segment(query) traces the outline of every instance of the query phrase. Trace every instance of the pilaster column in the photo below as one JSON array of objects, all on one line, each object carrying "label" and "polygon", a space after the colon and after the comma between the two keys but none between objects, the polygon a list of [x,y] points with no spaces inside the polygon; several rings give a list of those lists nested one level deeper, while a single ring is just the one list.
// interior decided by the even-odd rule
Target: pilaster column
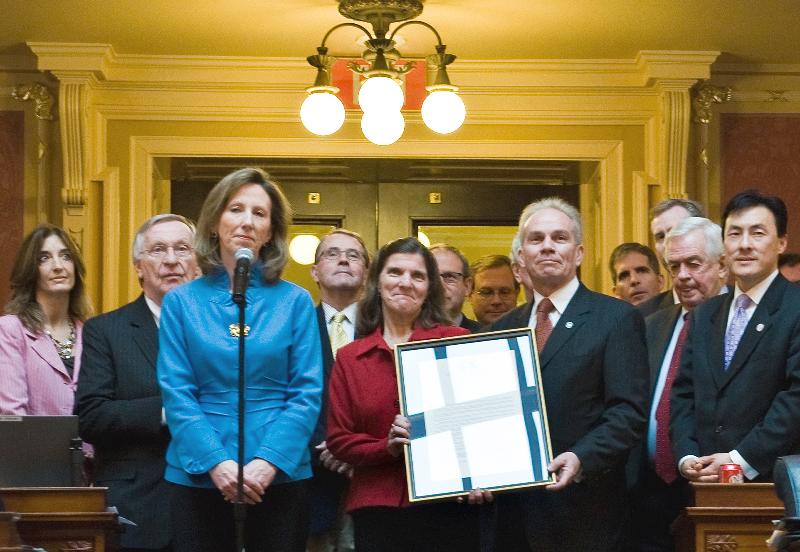
[{"label": "pilaster column", "polygon": [[689,139],[691,106],[690,90],[697,80],[660,80],[657,85],[660,95],[662,142],[660,150],[660,180],[666,197],[687,198],[686,171]]},{"label": "pilaster column", "polygon": [[90,83],[92,78],[90,73],[79,73],[77,74],[56,74],[60,82],[59,99],[60,125],[62,144],[63,174],[64,178],[61,194],[67,213],[80,215],[86,203],[86,187],[85,172],[87,157],[87,124],[86,115]]}]

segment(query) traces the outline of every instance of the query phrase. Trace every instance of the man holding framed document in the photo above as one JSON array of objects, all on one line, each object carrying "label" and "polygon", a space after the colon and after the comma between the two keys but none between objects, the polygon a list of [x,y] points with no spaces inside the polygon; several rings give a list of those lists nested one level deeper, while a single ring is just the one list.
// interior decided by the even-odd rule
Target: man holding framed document
[{"label": "man holding framed document", "polygon": [[590,291],[580,283],[576,273],[583,256],[581,220],[576,208],[557,198],[549,198],[527,205],[519,220],[519,265],[530,277],[534,292],[533,301],[510,312],[491,326],[490,331],[532,326],[535,332],[554,458],[547,469],[555,475],[556,482],[546,487],[498,495],[494,539],[495,550],[505,552],[542,550],[579,551],[616,551],[625,549],[628,530],[624,466],[629,452],[640,440],[646,425],[648,362],[643,318],[633,307],[619,300]]}]

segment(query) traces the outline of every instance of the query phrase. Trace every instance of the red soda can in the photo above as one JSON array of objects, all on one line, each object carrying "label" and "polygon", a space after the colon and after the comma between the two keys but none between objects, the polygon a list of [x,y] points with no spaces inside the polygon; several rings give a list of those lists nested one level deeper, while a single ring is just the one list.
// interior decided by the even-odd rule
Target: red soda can
[{"label": "red soda can", "polygon": [[720,466],[719,479],[721,483],[742,483],[744,482],[742,469],[740,465],[731,463],[732,464],[724,464]]}]

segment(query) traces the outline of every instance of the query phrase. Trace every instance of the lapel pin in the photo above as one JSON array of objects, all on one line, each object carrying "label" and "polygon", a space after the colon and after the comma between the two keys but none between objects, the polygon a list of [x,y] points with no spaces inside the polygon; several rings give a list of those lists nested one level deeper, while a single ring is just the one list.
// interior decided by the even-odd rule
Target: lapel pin
[{"label": "lapel pin", "polygon": [[763,323],[759,323],[756,327],[756,331],[759,332],[763,331],[764,327],[765,327]]},{"label": "lapel pin", "polygon": [[567,321],[569,322],[566,322],[565,326],[567,329],[571,329],[574,325],[572,321]]}]

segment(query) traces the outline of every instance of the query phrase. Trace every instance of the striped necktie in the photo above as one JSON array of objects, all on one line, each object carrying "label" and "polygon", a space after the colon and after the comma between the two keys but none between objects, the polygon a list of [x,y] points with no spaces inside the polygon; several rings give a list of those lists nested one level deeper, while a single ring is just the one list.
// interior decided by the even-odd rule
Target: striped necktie
[{"label": "striped necktie", "polygon": [[349,343],[349,339],[345,331],[343,322],[347,319],[346,315],[342,312],[339,312],[331,318],[330,336],[331,350],[335,359],[338,349]]}]

